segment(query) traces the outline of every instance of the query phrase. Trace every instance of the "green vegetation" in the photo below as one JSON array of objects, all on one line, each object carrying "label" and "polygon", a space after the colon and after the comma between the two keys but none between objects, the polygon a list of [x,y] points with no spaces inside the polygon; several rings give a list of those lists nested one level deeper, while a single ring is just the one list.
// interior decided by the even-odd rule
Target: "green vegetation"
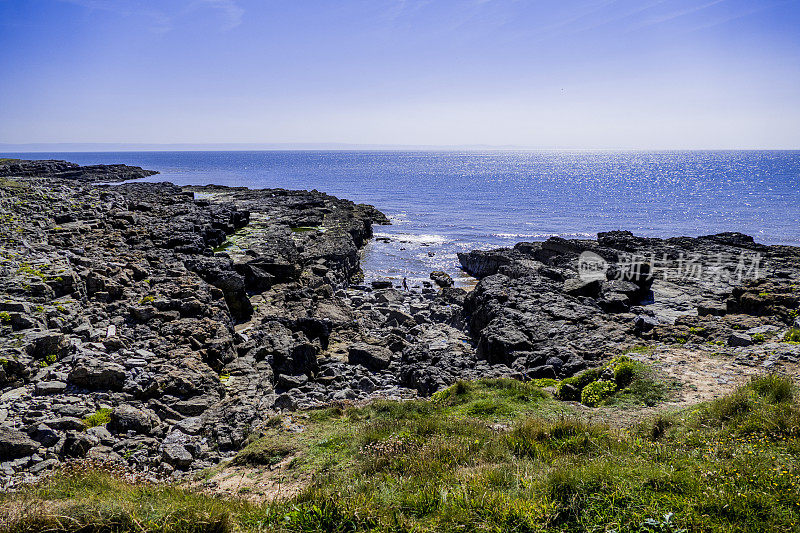
[{"label": "green vegetation", "polygon": [[[309,412],[300,434],[272,424],[261,439],[254,439],[235,460],[238,465],[267,464],[291,457],[285,472],[306,472],[307,488],[289,500],[259,504],[236,499],[216,498],[168,485],[129,483],[109,473],[70,467],[37,485],[0,496],[0,508],[14,510],[6,524],[7,531],[95,531],[224,532],[243,531],[348,532],[367,531],[499,531],[534,532],[795,531],[800,523],[800,410],[795,385],[783,378],[766,375],[720,399],[676,413],[664,414],[630,429],[615,429],[579,418],[574,412],[554,410],[555,402],[529,384],[513,385],[506,381],[458,383],[431,401],[379,402],[363,407],[336,406]],[[489,423],[498,415],[473,406],[485,400],[511,404],[505,424]]]},{"label": "green vegetation", "polygon": [[784,337],[784,342],[800,342],[800,328],[791,328]]},{"label": "green vegetation", "polygon": [[142,305],[151,303],[155,300],[154,296],[149,295],[143,297],[139,300],[139,304]]},{"label": "green vegetation", "polygon": [[3,312],[0,312],[0,323],[2,323],[7,324],[11,322],[11,317],[9,313],[5,311],[1,311]]},{"label": "green vegetation", "polygon": [[764,334],[760,333],[756,333],[751,336],[753,342],[758,344],[763,343],[764,343],[766,339]]},{"label": "green vegetation", "polygon": [[32,277],[37,277],[43,280],[47,279],[46,275],[41,269],[33,267],[29,263],[24,263],[19,267],[17,272],[21,274],[25,274]]},{"label": "green vegetation", "polygon": [[677,385],[673,383],[667,383],[657,379],[646,365],[623,355],[614,358],[602,367],[587,370],[575,376],[563,380],[557,384],[556,395],[559,399],[567,401],[578,401],[590,407],[601,405],[653,405],[667,398]]},{"label": "green vegetation", "polygon": [[39,362],[39,366],[43,368],[47,367],[53,364],[57,361],[57,355],[55,354],[48,354],[40,361]]},{"label": "green vegetation", "polygon": [[110,421],[111,409],[106,408],[102,408],[92,414],[88,416],[83,419],[84,425],[88,428],[94,427],[107,424]]},{"label": "green vegetation", "polygon": [[259,439],[255,439],[244,448],[233,460],[233,464],[240,465],[248,464],[251,465],[275,465],[296,450],[291,443],[286,440],[267,436]]}]

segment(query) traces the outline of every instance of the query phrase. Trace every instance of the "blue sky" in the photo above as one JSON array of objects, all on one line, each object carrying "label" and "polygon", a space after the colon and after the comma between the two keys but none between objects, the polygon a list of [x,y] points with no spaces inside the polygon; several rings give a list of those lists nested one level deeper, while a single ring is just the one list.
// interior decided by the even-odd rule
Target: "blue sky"
[{"label": "blue sky", "polygon": [[800,148],[800,0],[593,0],[589,1],[447,0],[0,0],[0,143],[100,142],[125,143],[332,143],[423,145],[508,145],[550,148]]}]

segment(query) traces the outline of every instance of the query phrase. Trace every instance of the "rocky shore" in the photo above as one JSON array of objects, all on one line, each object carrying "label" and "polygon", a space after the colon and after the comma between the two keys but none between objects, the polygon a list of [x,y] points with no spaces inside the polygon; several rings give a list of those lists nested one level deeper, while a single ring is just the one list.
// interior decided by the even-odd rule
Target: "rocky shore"
[{"label": "rocky shore", "polygon": [[480,281],[470,293],[454,287],[446,273],[432,273],[430,286],[403,291],[390,280],[361,285],[360,252],[372,235],[372,225],[389,223],[377,209],[313,191],[259,190],[213,186],[181,188],[167,183],[116,183],[155,173],[122,165],[82,167],[61,161],[0,162],[0,484],[6,489],[73,459],[109,460],[154,477],[179,477],[216,464],[238,452],[249,436],[272,423],[276,414],[332,404],[427,396],[461,379],[504,376],[522,379],[568,377],[636,345],[659,343],[679,345],[698,355],[718,353],[741,365],[774,368],[798,362],[799,345],[785,341],[800,308],[800,248],[761,245],[744,235],[732,233],[696,238],[646,239],[624,232],[600,233],[595,241],[558,239],[459,255],[463,269]]}]

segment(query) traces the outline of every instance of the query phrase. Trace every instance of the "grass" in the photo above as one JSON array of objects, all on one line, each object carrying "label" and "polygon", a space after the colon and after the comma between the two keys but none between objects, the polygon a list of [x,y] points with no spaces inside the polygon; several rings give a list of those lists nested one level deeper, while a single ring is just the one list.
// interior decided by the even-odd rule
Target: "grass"
[{"label": "grass", "polygon": [[[616,429],[584,419],[532,385],[501,380],[457,383],[430,401],[378,402],[362,407],[340,405],[306,413],[304,432],[284,431],[277,420],[261,439],[254,439],[235,460],[242,465],[283,454],[295,456],[287,472],[304,471],[312,474],[308,488],[287,501],[260,504],[209,496],[168,485],[127,482],[108,472],[66,470],[38,485],[0,496],[0,509],[16,509],[0,528],[11,533],[26,531],[294,531],[298,532],[391,531],[462,531],[569,532],[592,531],[642,532],[653,531],[796,531],[800,522],[800,405],[795,384],[778,376],[763,376],[717,400],[656,418],[628,429]],[[495,405],[511,404],[498,412]]]},{"label": "grass", "polygon": [[91,415],[88,416],[83,419],[84,425],[88,428],[104,425],[110,422],[110,416],[113,409],[107,408],[101,408]]}]

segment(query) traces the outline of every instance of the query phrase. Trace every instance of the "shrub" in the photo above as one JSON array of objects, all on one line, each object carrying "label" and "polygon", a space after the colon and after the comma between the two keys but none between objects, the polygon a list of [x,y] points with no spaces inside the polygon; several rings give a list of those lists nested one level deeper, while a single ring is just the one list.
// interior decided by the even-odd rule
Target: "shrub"
[{"label": "shrub", "polygon": [[800,328],[791,328],[784,337],[784,341],[789,342],[800,342]]},{"label": "shrub", "polygon": [[1,311],[3,312],[0,312],[0,323],[10,323],[11,321],[11,317],[9,313],[5,311]]},{"label": "shrub", "polygon": [[617,389],[617,386],[615,382],[604,380],[598,380],[586,385],[581,392],[581,403],[590,407],[594,407],[607,398],[614,394]]},{"label": "shrub", "polygon": [[630,361],[623,361],[617,364],[614,368],[614,379],[619,389],[624,388],[631,384],[635,376],[637,367],[636,362],[628,360]]},{"label": "shrub", "polygon": [[584,387],[600,378],[601,374],[601,369],[590,369],[568,378],[566,378],[558,384],[556,394],[559,399],[566,401],[576,401],[580,399],[580,394]]}]

